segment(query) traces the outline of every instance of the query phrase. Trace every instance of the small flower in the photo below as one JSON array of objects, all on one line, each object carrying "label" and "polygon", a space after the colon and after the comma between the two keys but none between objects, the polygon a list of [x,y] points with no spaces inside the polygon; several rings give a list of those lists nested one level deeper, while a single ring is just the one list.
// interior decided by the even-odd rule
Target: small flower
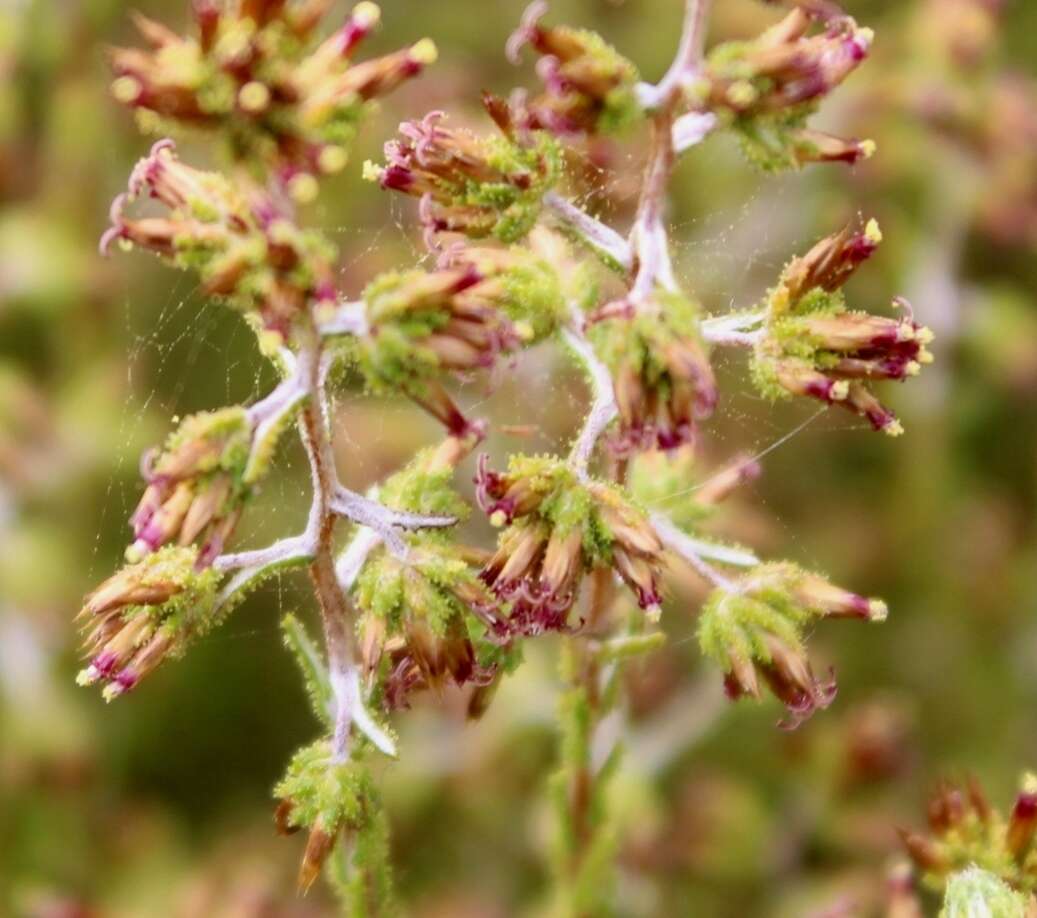
[{"label": "small flower", "polygon": [[477,264],[458,260],[458,265],[427,272],[418,270],[380,275],[364,291],[368,331],[357,343],[361,371],[374,390],[401,389],[443,422],[452,433],[463,435],[469,425],[435,379],[445,372],[465,372],[492,367],[499,356],[517,350],[522,343],[519,331],[500,308],[509,297],[507,286],[486,261]]},{"label": "small flower", "polygon": [[138,29],[149,46],[148,50],[116,48],[111,53],[114,98],[136,110],[145,128],[159,130],[170,124],[215,130],[227,135],[234,158],[255,160],[278,169],[289,190],[305,192],[306,184],[293,182],[301,174],[338,172],[346,163],[347,151],[370,101],[386,94],[435,60],[435,47],[428,39],[386,56],[356,64],[352,59],[359,44],[376,27],[381,13],[375,3],[361,2],[338,30],[311,51],[310,40],[328,6],[325,2],[217,4],[209,0],[194,3],[197,37],[183,37],[144,16],[135,17]]},{"label": "small flower", "polygon": [[252,431],[246,411],[241,408],[229,408],[220,411],[197,414],[186,419],[157,456],[146,457],[144,473],[148,486],[131,519],[135,541],[127,553],[128,560],[137,560],[167,544],[190,545],[203,537],[197,563],[201,569],[212,563],[236,525],[247,491],[244,475],[252,440]]},{"label": "small flower", "polygon": [[547,457],[512,456],[506,474],[489,470],[486,456],[481,456],[476,481],[478,503],[495,525],[508,525],[499,538],[497,551],[486,564],[481,577],[499,597],[511,604],[509,627],[518,634],[532,634],[568,628],[568,616],[584,574],[591,569],[612,567],[635,594],[639,604],[651,617],[657,615],[661,597],[659,589],[662,544],[645,516],[614,487],[598,481],[582,482],[563,461]]},{"label": "small flower", "polygon": [[[710,53],[704,73],[688,90],[694,102],[721,115],[738,134],[747,158],[762,169],[775,170],[801,166],[808,162],[856,162],[875,151],[871,141],[850,141],[806,129],[804,125],[819,101],[839,85],[866,58],[873,39],[872,30],[858,27],[852,18],[829,10],[821,14],[797,6],[779,23],[754,40],[723,43]],[[810,35],[813,23],[821,23],[821,31]]]},{"label": "small flower", "polygon": [[594,32],[561,26],[548,27],[540,23],[549,6],[544,0],[538,0],[528,7],[518,28],[509,39],[507,49],[508,58],[517,64],[522,47],[529,45],[540,55],[536,71],[544,83],[544,92],[524,104],[527,122],[532,126],[545,129],[559,135],[610,133],[621,131],[639,118],[642,112],[636,93],[638,74],[636,67]]},{"label": "small flower", "polygon": [[509,121],[499,121],[503,109],[496,107],[494,98],[483,99],[491,114],[497,113],[501,136],[480,137],[468,131],[446,127],[444,112],[433,111],[420,120],[400,124],[401,139],[385,144],[386,166],[365,165],[365,176],[382,187],[421,199],[421,218],[431,247],[436,247],[435,236],[442,232],[461,233],[473,238],[493,237],[508,243],[526,236],[539,216],[543,196],[558,179],[561,163],[558,144],[542,132],[514,132]]},{"label": "small flower", "polygon": [[167,547],[116,573],[88,596],[79,616],[87,622],[86,650],[92,661],[79,675],[78,682],[84,686],[105,681],[104,698],[110,700],[132,689],[168,656],[179,656],[193,639],[206,631],[214,622],[215,589],[220,576],[210,569],[198,570],[198,550],[188,547]]},{"label": "small flower", "polygon": [[752,372],[757,385],[767,397],[806,396],[843,407],[866,418],[875,429],[895,436],[903,431],[894,414],[880,403],[868,387],[871,381],[903,380],[916,375],[933,357],[926,347],[934,338],[930,330],[916,323],[910,315],[896,319],[847,310],[841,288],[860,264],[872,254],[882,238],[876,223],[871,220],[861,233],[848,228],[820,241],[807,255],[794,259],[786,268],[777,287],[768,295],[766,328],[755,349]]},{"label": "small flower", "polygon": [[[487,685],[495,676],[496,662],[480,660],[483,638],[496,643],[505,633],[496,600],[450,541],[440,532],[430,531],[409,534],[406,559],[396,556],[379,547],[365,563],[352,592],[362,616],[360,624],[362,662],[369,678],[380,678],[385,705],[391,709],[405,707],[412,692],[427,689],[440,690],[448,679],[459,685]],[[405,469],[390,478],[380,490],[379,499],[388,507],[407,512],[465,517],[469,509],[452,488],[454,466],[476,443],[475,437],[462,442],[450,437],[440,448],[421,452]]]},{"label": "small flower", "polygon": [[1037,890],[1037,849],[1034,844],[1037,833],[1037,777],[1025,775],[1011,810],[1007,816],[991,805],[977,781],[971,777],[962,789],[946,781],[939,785],[928,806],[929,834],[901,829],[900,836],[907,853],[930,888],[940,889],[952,875],[972,865],[988,871],[1014,888],[1029,893]]},{"label": "small flower", "polygon": [[[156,142],[148,156],[139,161],[130,178],[128,192],[115,198],[111,212],[112,227],[102,236],[101,250],[106,253],[114,242],[149,249],[186,269],[198,270],[206,290],[247,313],[257,313],[266,328],[287,337],[293,322],[311,300],[333,299],[330,250],[319,234],[300,230],[280,210],[271,197],[254,189],[248,199],[224,176],[195,169],[178,160],[172,140]],[[124,214],[127,203],[146,194],[168,208],[167,216],[132,219]]]},{"label": "small flower", "polygon": [[822,681],[816,678],[807,657],[802,635],[810,620],[826,617],[851,617],[869,621],[883,621],[888,613],[885,604],[836,587],[821,577],[803,571],[792,564],[761,565],[732,589],[718,588],[707,601],[700,616],[698,636],[703,653],[725,669],[725,690],[732,700],[746,696],[760,698],[760,676],[788,710],[788,718],[779,725],[792,730],[818,710],[828,707],[836,696],[835,680]]},{"label": "small flower", "polygon": [[612,314],[593,326],[591,334],[596,347],[612,371],[619,414],[618,431],[610,443],[620,457],[648,449],[672,450],[694,441],[698,422],[710,416],[716,406],[717,388],[707,349],[699,334],[697,306],[679,294],[657,291],[651,301],[640,304],[636,312]]},{"label": "small flower", "polygon": [[316,879],[341,836],[348,832],[360,832],[369,826],[376,811],[377,797],[368,769],[356,760],[340,762],[334,760],[329,740],[321,740],[300,750],[293,756],[286,773],[273,791],[280,801],[275,813],[275,820],[280,834],[289,835],[306,828],[309,834],[298,877],[298,889],[305,893]]},{"label": "small flower", "polygon": [[442,254],[441,267],[474,269],[484,279],[473,291],[490,301],[510,319],[523,344],[532,344],[545,338],[564,322],[566,315],[566,297],[560,272],[550,260],[520,246],[505,248],[473,246],[453,246]]}]

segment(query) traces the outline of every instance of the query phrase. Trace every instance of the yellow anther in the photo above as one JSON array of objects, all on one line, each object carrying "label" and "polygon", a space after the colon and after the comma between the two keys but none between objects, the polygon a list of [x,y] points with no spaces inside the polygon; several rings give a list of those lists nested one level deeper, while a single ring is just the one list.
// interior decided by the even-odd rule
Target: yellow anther
[{"label": "yellow anther", "polygon": [[119,102],[123,104],[128,104],[137,100],[142,90],[141,83],[135,78],[128,75],[124,75],[114,80],[111,86],[111,91],[114,98]]},{"label": "yellow anther", "polygon": [[413,60],[423,65],[432,65],[438,58],[438,50],[433,40],[429,38],[423,38],[413,45],[410,50],[410,55]]},{"label": "yellow anther", "polygon": [[358,25],[369,28],[373,26],[379,22],[381,17],[381,11],[377,4],[370,2],[361,2],[356,5],[352,12],[352,17]]}]

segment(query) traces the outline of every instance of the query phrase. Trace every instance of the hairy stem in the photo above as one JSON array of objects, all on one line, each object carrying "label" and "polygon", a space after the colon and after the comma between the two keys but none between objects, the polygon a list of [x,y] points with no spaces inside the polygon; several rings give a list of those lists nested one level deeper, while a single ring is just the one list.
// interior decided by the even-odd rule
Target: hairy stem
[{"label": "hairy stem", "polygon": [[306,346],[311,357],[308,363],[309,372],[306,383],[310,396],[302,410],[299,422],[300,433],[310,465],[314,492],[311,519],[316,525],[316,540],[309,572],[320,608],[328,656],[329,672],[337,703],[333,741],[333,759],[340,762],[347,761],[354,702],[350,691],[351,675],[355,670],[351,611],[345,595],[339,585],[335,570],[333,538],[337,517],[331,505],[337,486],[337,477],[333,464],[333,455],[324,408],[324,370],[321,359],[321,344],[316,336]]},{"label": "hairy stem", "polygon": [[611,265],[627,273],[633,265],[633,255],[627,240],[610,227],[595,218],[570,201],[554,192],[548,192],[543,199],[543,203],[565,230]]},{"label": "hairy stem", "polygon": [[570,325],[563,330],[563,337],[587,370],[592,390],[592,402],[581,430],[573,446],[569,461],[572,467],[581,478],[586,478],[588,465],[596,444],[605,430],[618,413],[611,374],[608,368],[599,360],[582,329],[583,319],[577,308],[572,307]]}]

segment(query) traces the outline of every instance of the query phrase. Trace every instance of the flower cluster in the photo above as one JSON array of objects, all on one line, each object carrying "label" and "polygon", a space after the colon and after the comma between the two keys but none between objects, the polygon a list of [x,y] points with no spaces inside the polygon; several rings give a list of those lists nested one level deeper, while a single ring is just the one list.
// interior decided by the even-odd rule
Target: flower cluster
[{"label": "flower cluster", "polygon": [[810,622],[821,617],[846,617],[882,622],[888,613],[884,603],[842,589],[815,575],[788,563],[761,565],[731,588],[717,588],[705,603],[699,620],[698,637],[702,652],[720,665],[725,673],[725,688],[730,698],[761,697],[760,676],[789,711],[782,726],[793,729],[818,709],[827,707],[835,697],[836,687],[834,680],[823,681],[816,679],[806,654],[802,633]]},{"label": "flower cluster", "polygon": [[274,815],[278,830],[287,835],[306,828],[309,834],[298,877],[299,890],[305,892],[312,885],[344,832],[363,832],[371,826],[376,802],[376,793],[367,766],[355,761],[336,762],[333,758],[329,741],[322,740],[301,749],[293,756],[286,774],[273,790],[280,802]]},{"label": "flower cluster", "polygon": [[[225,298],[230,304],[248,314],[257,316],[265,329],[286,338],[293,322],[311,300],[332,300],[331,267],[333,252],[320,233],[300,230],[270,195],[254,188],[246,192],[219,173],[201,171],[179,161],[172,140],[156,142],[149,155],[139,162],[131,175],[128,192],[116,197],[111,210],[112,227],[102,237],[101,248],[105,253],[115,241],[148,249],[184,268],[197,270],[208,293]],[[150,196],[169,209],[166,216],[131,218],[123,213],[128,202],[143,196]]]},{"label": "flower cluster", "polygon": [[105,681],[104,698],[110,700],[129,691],[168,656],[179,656],[193,640],[208,630],[215,622],[215,599],[219,575],[210,568],[199,569],[197,549],[189,547],[168,546],[121,570],[103,583],[87,597],[79,615],[88,630],[85,642],[90,662],[77,679],[83,686]]},{"label": "flower cluster", "polygon": [[942,888],[950,875],[973,864],[1007,881],[1012,887],[1025,892],[1037,892],[1037,848],[1034,843],[1037,832],[1037,778],[1027,774],[1007,818],[992,806],[976,780],[970,778],[963,788],[949,783],[942,783],[930,801],[928,809],[929,835],[902,829],[901,839],[911,859],[922,874],[925,883],[935,889]]},{"label": "flower cluster", "polygon": [[699,332],[699,310],[693,302],[682,295],[658,290],[652,300],[639,304],[638,310],[624,309],[617,315],[609,313],[592,327],[591,335],[597,350],[612,371],[619,414],[618,430],[611,444],[617,455],[626,456],[633,452],[653,448],[670,450],[695,440],[696,423],[712,415],[717,399],[716,383],[706,347]]},{"label": "flower cluster", "polygon": [[[479,659],[480,640],[488,634],[491,640],[504,631],[498,612],[498,603],[456,547],[439,531],[410,534],[406,557],[399,557],[380,547],[363,567],[352,592],[362,616],[360,623],[362,661],[369,678],[377,678],[386,707],[394,709],[406,706],[412,692],[441,687],[448,678],[458,685],[487,686],[496,677],[496,662]],[[380,499],[394,509],[425,514],[448,515],[462,520],[469,510],[450,485],[455,464],[474,445],[475,439],[448,438],[440,448],[421,452],[405,469],[390,478],[380,490]]]},{"label": "flower cluster", "polygon": [[137,110],[143,129],[158,133],[179,126],[216,130],[227,140],[234,158],[253,160],[277,171],[289,188],[308,198],[314,193],[311,174],[337,172],[347,163],[347,148],[370,101],[384,95],[435,60],[435,46],[425,39],[409,48],[358,64],[352,60],[360,41],[376,26],[381,13],[374,3],[359,2],[343,25],[322,43],[311,49],[311,38],[329,6],[328,2],[287,3],[282,0],[241,0],[229,3],[195,0],[196,36],[184,37],[140,15],[135,19],[149,49],[116,49],[112,51],[115,99]]},{"label": "flower cluster", "polygon": [[[873,37],[871,29],[859,28],[851,17],[840,15],[821,15],[797,5],[782,21],[752,41],[734,41],[717,46],[709,56],[703,76],[688,89],[692,101],[721,115],[741,139],[746,156],[759,167],[772,170],[801,166],[806,163],[839,161],[853,163],[874,153],[873,142],[848,140],[808,129],[806,123],[819,101],[839,85],[867,56]],[[822,21],[820,32],[810,32],[815,20]]]},{"label": "flower cluster", "polygon": [[512,455],[506,474],[491,471],[483,454],[476,479],[478,503],[495,525],[507,526],[499,537],[497,550],[485,566],[482,577],[498,597],[510,603],[509,628],[520,634],[534,634],[568,628],[568,617],[584,574],[591,569],[611,567],[636,595],[640,607],[653,616],[658,614],[662,543],[645,516],[614,486],[598,481],[582,481],[567,463],[552,457]]},{"label": "flower cluster", "polygon": [[167,544],[191,545],[202,537],[197,563],[199,567],[208,566],[219,553],[237,522],[248,490],[245,477],[252,441],[252,428],[245,409],[237,407],[194,415],[184,420],[159,454],[145,455],[143,472],[148,486],[131,519],[135,540],[127,553],[129,560],[137,560]]},{"label": "flower cluster", "polygon": [[543,92],[531,99],[521,99],[522,120],[531,127],[542,128],[560,135],[611,133],[623,130],[640,118],[642,114],[636,91],[639,76],[636,67],[594,32],[561,26],[546,27],[541,21],[549,5],[543,0],[537,0],[527,8],[519,27],[509,39],[507,50],[509,58],[517,64],[522,47],[529,45],[540,57],[536,69],[544,84]]},{"label": "flower cluster", "polygon": [[382,187],[421,199],[420,216],[431,248],[439,232],[461,233],[473,238],[493,237],[505,242],[517,241],[528,233],[540,214],[543,195],[557,182],[562,160],[557,143],[545,132],[515,131],[506,108],[487,96],[486,105],[501,129],[501,136],[479,136],[463,129],[454,129],[444,125],[444,112],[432,111],[421,120],[400,124],[401,139],[389,141],[384,148],[386,165],[365,164],[365,176]]},{"label": "flower cluster", "polygon": [[435,378],[445,372],[462,372],[491,367],[500,355],[513,352],[543,329],[548,317],[558,312],[558,287],[545,265],[544,270],[529,256],[503,250],[454,251],[446,266],[429,272],[418,270],[380,275],[365,290],[363,296],[368,332],[357,341],[359,364],[369,386],[375,390],[403,391],[441,420],[452,433],[462,434],[467,423]]},{"label": "flower cluster", "polygon": [[933,360],[925,346],[933,340],[932,331],[914,322],[910,315],[896,319],[847,310],[841,288],[858,266],[874,252],[881,239],[877,224],[871,220],[862,232],[849,227],[818,242],[806,255],[794,259],[785,269],[777,286],[770,292],[766,305],[766,326],[754,352],[753,377],[762,393],[769,397],[808,396],[843,407],[866,418],[874,428],[891,435],[899,435],[903,429],[893,413],[879,402],[867,385],[869,381],[902,380],[918,374],[922,365]]}]

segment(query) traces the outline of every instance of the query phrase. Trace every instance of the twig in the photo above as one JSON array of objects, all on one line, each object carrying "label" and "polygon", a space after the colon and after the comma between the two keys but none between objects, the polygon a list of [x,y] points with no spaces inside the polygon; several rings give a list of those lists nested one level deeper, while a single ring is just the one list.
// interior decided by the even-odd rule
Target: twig
[{"label": "twig", "polygon": [[611,228],[555,192],[548,192],[543,199],[544,204],[559,222],[584,244],[610,264],[624,272],[630,271],[633,263],[633,254],[627,240]]},{"label": "twig", "polygon": [[576,354],[587,370],[591,383],[593,399],[582,428],[572,448],[569,463],[581,478],[586,478],[588,465],[595,446],[605,430],[618,413],[610,370],[598,358],[583,331],[583,318],[578,308],[572,306],[570,323],[562,332],[564,339]]},{"label": "twig", "polygon": [[361,336],[367,334],[369,330],[369,326],[366,315],[366,307],[364,301],[345,301],[336,305],[329,315],[321,316],[318,320],[318,330],[322,336],[331,336],[350,335]]},{"label": "twig", "polygon": [[706,560],[707,553],[716,560],[733,565],[749,567],[754,566],[760,562],[750,553],[732,549],[721,553],[722,546],[710,546],[686,534],[680,529],[666,516],[657,513],[650,516],[651,522],[656,532],[667,547],[689,563],[698,573],[717,587],[733,593],[739,592],[739,585],[728,578]]},{"label": "twig", "polygon": [[674,151],[678,155],[699,144],[714,130],[718,123],[716,116],[712,113],[706,112],[690,112],[677,118],[673,123],[672,140]]}]

